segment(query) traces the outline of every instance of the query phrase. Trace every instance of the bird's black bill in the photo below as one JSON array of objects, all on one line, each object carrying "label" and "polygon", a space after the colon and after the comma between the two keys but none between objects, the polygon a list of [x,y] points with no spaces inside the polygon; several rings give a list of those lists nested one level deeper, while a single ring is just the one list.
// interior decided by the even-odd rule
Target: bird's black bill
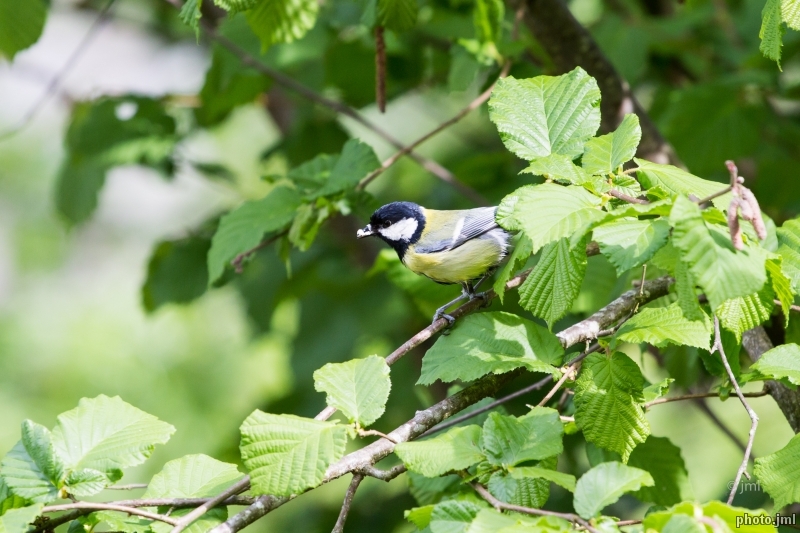
[{"label": "bird's black bill", "polygon": [[357,232],[357,238],[359,239],[367,237],[374,235],[374,233],[371,227],[372,226],[368,224],[368,225],[363,228],[364,229],[359,229]]}]

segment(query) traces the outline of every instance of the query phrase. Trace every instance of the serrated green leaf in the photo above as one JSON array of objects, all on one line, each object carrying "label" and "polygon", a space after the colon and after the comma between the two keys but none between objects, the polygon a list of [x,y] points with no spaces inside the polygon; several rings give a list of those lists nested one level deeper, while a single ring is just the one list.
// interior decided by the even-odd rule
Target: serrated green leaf
[{"label": "serrated green leaf", "polygon": [[771,496],[775,503],[775,509],[780,509],[789,504],[800,502],[800,435],[795,435],[783,449],[765,457],[760,457],[755,460],[755,469],[754,473],[766,492]]},{"label": "serrated green leaf", "polygon": [[461,483],[461,478],[456,475],[452,475],[430,478],[414,472],[408,472],[407,476],[409,487],[409,492],[419,505],[428,505],[437,503],[444,498],[457,491]]},{"label": "serrated green leaf", "polygon": [[560,154],[554,153],[547,156],[536,158],[521,172],[535,175],[539,175],[551,180],[563,183],[579,185],[592,180],[592,177],[581,167],[576,165],[570,157]]},{"label": "serrated green leaf", "polygon": [[520,158],[530,160],[556,153],[564,155],[574,159],[583,153],[584,144],[593,136],[600,124],[600,93],[596,81],[579,67],[568,73],[558,77],[544,76],[519,80],[511,76],[498,80],[489,102],[490,119],[494,122],[506,147]]},{"label": "serrated green leaf", "polygon": [[616,351],[611,357],[601,354],[593,354],[585,359],[576,387],[576,391],[574,399],[576,407],[575,422],[583,431],[586,440],[604,449],[617,452],[625,462],[636,445],[645,441],[651,431],[642,411],[644,379],[638,366],[627,355]]},{"label": "serrated green leaf", "polygon": [[680,307],[676,302],[667,307],[655,308],[644,308],[621,326],[614,338],[623,341],[633,343],[648,343],[658,347],[664,347],[669,344],[686,345],[706,350],[710,350],[710,337],[712,332],[711,321],[705,316],[704,320],[690,321],[684,316]]},{"label": "serrated green leaf", "polygon": [[679,514],[672,516],[661,531],[661,533],[707,533],[705,526],[690,516],[682,514]]},{"label": "serrated green leaf", "polygon": [[521,233],[515,237],[515,243],[512,252],[507,261],[496,277],[493,288],[502,303],[504,302],[505,288],[506,284],[511,277],[521,268],[532,254],[533,245],[528,237]]},{"label": "serrated green leaf", "polygon": [[416,24],[418,12],[418,8],[416,0],[376,0],[376,25],[383,26],[391,30],[398,32],[402,32],[410,29]]},{"label": "serrated green leaf", "polygon": [[789,28],[796,30],[800,30],[800,1],[796,0],[781,0],[781,15],[783,22],[785,22]]},{"label": "serrated green leaf", "polygon": [[550,494],[549,481],[542,478],[525,477],[521,478],[515,478],[509,473],[501,470],[492,474],[487,484],[487,488],[494,497],[504,502],[531,508],[542,508],[546,503]]},{"label": "serrated green leaf", "polygon": [[483,43],[492,42],[499,42],[501,38],[505,9],[504,3],[500,0],[476,0],[473,15],[473,23],[475,30],[475,35],[478,40]]},{"label": "serrated green leaf", "polygon": [[764,263],[766,258],[764,251],[753,247],[740,251],[734,249],[726,232],[714,230],[704,221],[699,207],[687,198],[681,196],[676,199],[669,220],[673,227],[672,243],[682,252],[681,259],[687,263],[694,279],[708,297],[712,310],[716,310],[723,301],[747,295],[760,291],[767,279]]},{"label": "serrated green leaf", "polygon": [[315,191],[324,185],[328,180],[332,171],[340,158],[340,154],[320,154],[308,161],[307,161],[292,169],[288,172],[287,177],[305,194],[309,194]]},{"label": "serrated green leaf", "polygon": [[330,363],[313,373],[316,391],[327,393],[327,404],[341,411],[352,422],[357,422],[362,426],[369,426],[383,414],[391,387],[390,370],[384,359],[376,354],[363,359],[357,359],[338,364]]},{"label": "serrated green leaf", "polygon": [[251,9],[257,5],[260,0],[214,0],[214,4],[231,13],[234,13]]},{"label": "serrated green leaf", "polygon": [[44,504],[38,503],[26,507],[9,510],[0,517],[0,533],[25,533],[30,529],[29,525],[33,523],[37,516],[39,516]]},{"label": "serrated green leaf", "polygon": [[531,460],[541,460],[559,454],[563,451],[562,438],[563,434],[563,425],[556,410],[543,407],[535,407],[529,414],[519,417],[501,415],[492,412],[484,423],[482,437],[482,447],[489,462],[497,466],[510,467]]},{"label": "serrated green leaf", "polygon": [[515,315],[504,312],[489,312],[470,315],[459,321],[447,336],[441,336],[423,358],[421,374],[417,384],[428,385],[439,379],[446,383],[457,380],[471,381],[489,373],[503,373],[521,367],[537,372],[557,373],[564,351],[558,339],[544,327]]},{"label": "serrated green leaf", "polygon": [[777,236],[779,244],[777,252],[782,257],[782,270],[791,280],[792,288],[795,293],[800,293],[800,219],[794,219],[785,222],[782,227],[777,229]]},{"label": "serrated green leaf", "polygon": [[56,451],[61,457],[66,467],[71,470],[92,469],[102,472],[113,479],[121,469],[142,464],[152,453],[156,444],[163,444],[167,442],[174,431],[174,427],[122,401],[118,396],[112,397],[101,395],[93,399],[82,398],[77,407],[58,416],[56,425],[52,433],[53,444]]},{"label": "serrated green leaf", "polygon": [[74,470],[69,473],[64,480],[64,487],[67,492],[73,496],[81,498],[97,494],[111,484],[107,474],[91,468],[82,468],[84,469]]},{"label": "serrated green leaf", "polygon": [[790,319],[791,306],[794,301],[794,293],[791,280],[784,272],[782,266],[783,259],[779,256],[772,256],[765,264],[769,279],[772,291],[780,303],[781,308],[785,318],[783,326],[787,327]]},{"label": "serrated green leaf", "polygon": [[279,43],[289,43],[301,38],[313,27],[316,21],[319,7],[317,0],[260,0],[256,6],[246,12],[246,18],[249,25],[252,30],[260,40],[262,53],[266,51],[271,45]]},{"label": "serrated green leaf", "polygon": [[0,477],[0,515],[2,515],[9,510],[25,507],[31,504],[29,500],[13,494],[1,474]]},{"label": "serrated green leaf", "polygon": [[615,502],[625,493],[638,490],[644,486],[654,486],[654,481],[650,473],[640,469],[631,467],[618,462],[604,462],[587,471],[577,482],[574,498],[574,506],[577,513],[584,518],[588,519],[600,513],[603,508]]},{"label": "serrated green leaf", "polygon": [[532,478],[540,478],[554,483],[571,492],[575,492],[576,478],[572,475],[544,468],[538,467],[527,466],[525,467],[516,467],[510,470],[510,475],[516,479],[529,477]]},{"label": "serrated green leaf", "polygon": [[9,61],[13,60],[16,53],[34,44],[39,38],[42,32],[47,15],[47,4],[42,0],[26,0],[22,2],[15,0],[0,0],[0,57],[5,56]]},{"label": "serrated green leaf", "polygon": [[436,505],[431,514],[429,527],[432,533],[464,533],[478,513],[486,505],[481,505],[469,501],[449,500]]},{"label": "serrated green leaf", "polygon": [[653,256],[667,241],[670,231],[669,223],[665,219],[647,220],[640,220],[633,218],[624,218],[600,225],[594,228],[592,235],[594,240],[598,242],[601,253],[606,256],[615,267],[619,275],[630,269],[641,265],[650,260]]},{"label": "serrated green leaf", "polygon": [[763,376],[769,379],[785,379],[795,385],[800,385],[800,346],[793,343],[789,343],[774,347],[763,354],[759,360],[751,366],[751,370],[756,370]]},{"label": "serrated green leaf", "polygon": [[664,396],[668,393],[670,385],[675,381],[675,379],[668,377],[657,383],[646,386],[643,390],[643,397],[644,403],[648,403]]},{"label": "serrated green leaf", "polygon": [[190,236],[185,238],[171,241],[163,241],[157,244],[151,255],[147,269],[147,277],[142,289],[142,301],[145,308],[149,313],[168,303],[189,303],[205,293],[208,283],[207,257],[210,246],[210,238],[203,236]]},{"label": "serrated green leaf", "polygon": [[187,0],[182,7],[178,16],[181,21],[195,31],[196,38],[199,40],[199,22],[202,16],[201,8],[202,4],[202,0]]},{"label": "serrated green leaf", "polygon": [[762,24],[759,33],[759,38],[761,39],[760,50],[764,56],[777,62],[780,68],[782,40],[784,29],[782,25],[781,0],[767,0],[761,14],[762,18]]},{"label": "serrated green leaf", "polygon": [[467,531],[467,533],[496,533],[507,527],[517,525],[517,516],[507,514],[503,514],[493,509],[486,508],[480,511]]},{"label": "serrated green leaf", "polygon": [[54,483],[41,469],[27,451],[22,441],[18,441],[3,459],[0,465],[5,482],[15,495],[31,501],[45,503],[58,499],[58,489]]},{"label": "serrated green leaf", "polygon": [[563,238],[544,247],[540,259],[529,276],[519,288],[520,305],[537,317],[544,319],[550,328],[570,311],[582,285],[587,265],[585,241],[571,247],[569,239]]},{"label": "serrated green leaf", "polygon": [[341,154],[331,169],[329,176],[320,189],[307,196],[311,199],[332,195],[352,188],[371,171],[379,167],[380,163],[373,149],[367,144],[357,139],[350,139],[344,146]]},{"label": "serrated green leaf", "polygon": [[[126,533],[153,533],[153,528],[154,522],[145,518],[120,512],[110,511],[100,511],[89,516],[96,518],[98,523],[103,522],[111,531],[120,531]],[[83,530],[76,533],[90,533],[83,524],[79,522]]]},{"label": "serrated green leaf", "polygon": [[291,495],[321,484],[327,467],[344,455],[348,427],[329,422],[318,421],[287,414],[275,415],[256,410],[242,424],[240,449],[245,466],[250,473],[253,491],[258,494]]},{"label": "serrated green leaf", "polygon": [[417,507],[404,511],[404,518],[413,524],[418,530],[422,530],[430,525],[431,515],[435,506],[436,505],[425,505],[427,506]]},{"label": "serrated green leaf", "polygon": [[267,196],[260,200],[246,202],[221,218],[218,229],[214,235],[208,255],[208,284],[213,284],[223,273],[228,263],[239,254],[248,250],[259,244],[266,233],[281,230],[293,220],[297,209],[301,204],[301,200],[296,190],[286,187],[276,187]]},{"label": "serrated green leaf", "polygon": [[533,253],[537,253],[545,245],[566,237],[571,237],[579,230],[586,228],[592,223],[598,222],[606,217],[607,213],[599,209],[602,200],[579,186],[562,186],[550,183],[538,185],[525,186],[505,197],[498,208],[496,216],[498,223],[509,231],[523,230],[533,243]]},{"label": "serrated green leaf", "polygon": [[448,472],[461,470],[467,468],[484,459],[484,455],[479,446],[481,435],[481,427],[474,425],[453,428],[439,436],[420,441],[399,443],[395,448],[395,454],[401,459],[408,469],[427,477],[433,477],[440,476]]},{"label": "serrated green leaf", "polygon": [[[649,513],[644,518],[643,525],[646,531],[659,531],[663,533],[667,524],[676,516],[683,515],[698,518],[704,517],[712,519],[718,528],[733,531],[740,533],[775,533],[775,527],[767,523],[758,523],[751,525],[737,524],[737,517],[741,522],[741,517],[747,514],[753,517],[753,522],[761,522],[760,515],[767,515],[763,510],[732,507],[718,501],[712,501],[703,505],[690,502],[684,502],[676,505],[665,511],[657,511]],[[707,531],[706,525],[701,531]],[[687,532],[694,533],[691,529]]]},{"label": "serrated green leaf", "polygon": [[671,505],[694,498],[686,467],[682,458],[680,448],[671,443],[669,439],[664,437],[655,437],[651,435],[646,441],[635,448],[628,461],[628,466],[639,468],[650,473],[654,481],[654,485],[641,488],[631,494],[643,502],[651,502],[657,505]]},{"label": "serrated green leaf", "polygon": [[744,332],[757,326],[768,320],[774,307],[775,294],[769,284],[765,284],[761,291],[747,296],[730,299],[722,303],[717,309],[716,314],[724,328],[734,333],[739,342]]},{"label": "serrated green leaf", "polygon": [[696,284],[689,268],[688,264],[681,260],[675,248],[671,247],[675,253],[674,258],[675,258],[674,267],[675,287],[678,298],[678,304],[686,318],[692,321],[701,320],[705,320],[706,316],[705,313],[700,305],[696,289]]},{"label": "serrated green leaf", "polygon": [[634,156],[642,135],[637,114],[627,114],[615,132],[590,139],[586,144],[581,164],[584,170],[591,174],[606,175],[616,171],[624,163],[631,160]]},{"label": "serrated green leaf", "polygon": [[[645,189],[660,187],[673,194],[684,195],[692,194],[701,199],[716,193],[725,188],[725,184],[702,179],[674,166],[654,163],[646,160],[634,159],[638,166],[637,173],[639,181]],[[712,200],[713,205],[721,209],[726,209],[732,197],[731,193],[727,193]]]},{"label": "serrated green leaf", "polygon": [[61,457],[57,454],[53,444],[53,439],[50,431],[45,427],[30,420],[26,420],[22,422],[21,433],[22,437],[21,440],[26,450],[41,472],[52,482],[56,485],[58,485],[64,474],[65,467]]}]

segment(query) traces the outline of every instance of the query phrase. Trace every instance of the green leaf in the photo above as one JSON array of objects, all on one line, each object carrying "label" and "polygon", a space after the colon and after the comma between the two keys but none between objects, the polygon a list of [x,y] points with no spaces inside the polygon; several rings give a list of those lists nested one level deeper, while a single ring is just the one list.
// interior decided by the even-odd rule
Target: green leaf
[{"label": "green leaf", "polygon": [[567,184],[583,184],[592,180],[592,177],[581,167],[576,165],[569,156],[554,153],[547,156],[537,158],[532,161],[528,167],[520,172],[525,173],[542,176],[548,179]]},{"label": "green leaf", "polygon": [[576,481],[575,477],[569,474],[564,473],[540,467],[527,466],[525,467],[516,467],[510,470],[510,475],[516,479],[529,478],[545,479],[558,485],[571,492],[575,492]]},{"label": "green leaf", "polygon": [[678,299],[678,304],[686,318],[693,321],[706,319],[705,313],[700,305],[696,289],[696,283],[687,263],[680,259],[676,248],[669,246],[675,252],[674,275],[676,281],[675,286]]},{"label": "green leaf", "polygon": [[26,420],[22,422],[21,433],[22,437],[21,441],[31,458],[42,473],[52,482],[56,485],[58,485],[64,473],[65,468],[61,458],[56,452],[53,443],[52,433],[45,427],[30,420]]},{"label": "green leaf", "polygon": [[640,220],[633,218],[624,218],[600,225],[594,228],[592,235],[593,239],[598,242],[600,250],[616,268],[618,275],[622,275],[625,271],[643,264],[652,258],[655,253],[666,243],[670,232],[670,225],[665,219],[647,220]]},{"label": "green leaf", "polygon": [[615,172],[620,166],[634,157],[642,134],[637,114],[627,114],[615,132],[590,139],[586,144],[581,164],[584,170],[590,174],[605,175]]},{"label": "green leaf", "polygon": [[579,230],[586,228],[592,223],[600,221],[608,215],[598,208],[602,200],[579,186],[562,186],[550,183],[546,184],[525,186],[505,197],[498,208],[496,217],[499,224],[509,231],[523,230],[533,243],[533,253],[537,253],[543,246],[563,238],[570,237]]},{"label": "green leaf", "polygon": [[607,506],[615,502],[625,493],[638,490],[644,486],[654,486],[654,481],[651,475],[646,471],[628,466],[618,462],[604,462],[587,471],[577,482],[574,498],[574,506],[577,513],[582,517],[588,519],[598,514]]},{"label": "green leaf", "polygon": [[542,508],[546,503],[550,494],[550,483],[546,479],[529,477],[515,478],[509,473],[501,470],[492,474],[487,484],[487,488],[492,495],[504,502],[531,508]]},{"label": "green leaf", "polygon": [[314,373],[315,390],[327,393],[327,404],[341,411],[352,422],[356,422],[362,426],[369,426],[383,414],[391,386],[390,371],[385,359],[376,355],[361,359],[356,359],[343,363],[329,363]]},{"label": "green leaf", "polygon": [[775,509],[780,509],[789,504],[800,502],[800,435],[795,435],[783,449],[765,457],[760,457],[755,460],[755,475],[766,491],[772,498],[775,504]]},{"label": "green leaf", "polygon": [[276,187],[264,199],[246,202],[221,218],[218,230],[214,235],[208,257],[209,285],[214,283],[223,273],[226,267],[237,255],[258,245],[266,233],[281,230],[293,220],[296,210],[302,203],[296,190],[286,187]]},{"label": "green leaf", "polygon": [[628,466],[639,468],[650,473],[654,481],[654,485],[645,487],[632,494],[640,500],[646,502],[651,502],[657,505],[671,505],[694,498],[686,467],[682,458],[680,449],[664,437],[655,437],[651,435],[646,441],[635,448],[628,461]]},{"label": "green leaf", "polygon": [[313,199],[323,196],[329,196],[352,188],[369,173],[380,166],[380,162],[371,147],[357,139],[350,139],[344,146],[341,154],[333,166],[328,179],[321,188],[308,196]]},{"label": "green leaf", "polygon": [[773,255],[765,264],[772,290],[779,301],[785,318],[784,327],[788,326],[790,318],[791,306],[794,301],[794,292],[791,279],[785,273],[782,267],[782,257]]},{"label": "green leaf", "polygon": [[73,496],[82,498],[97,494],[107,487],[110,483],[109,477],[104,473],[94,469],[88,468],[70,471],[64,481],[64,489]]},{"label": "green leaf", "polygon": [[473,23],[475,30],[475,36],[481,43],[492,42],[496,43],[501,40],[503,20],[504,20],[504,3],[500,0],[476,0],[473,15]]},{"label": "green leaf", "polygon": [[468,501],[451,500],[440,503],[436,505],[431,514],[430,521],[430,529],[432,533],[464,533],[478,513],[486,505],[481,505]]},{"label": "green leaf", "polygon": [[0,57],[4,56],[10,61],[14,59],[16,53],[27,48],[38,41],[43,29],[47,15],[47,4],[42,0],[0,0]]},{"label": "green leaf", "polygon": [[208,283],[208,270],[206,258],[211,244],[209,237],[192,236],[172,241],[163,241],[157,244],[150,258],[147,269],[147,277],[142,289],[142,300],[145,310],[151,312],[168,303],[189,303],[205,293]]},{"label": "green leaf", "polygon": [[331,422],[323,422],[286,414],[282,415],[268,414],[256,409],[242,424],[240,449],[245,466],[250,473],[253,491],[258,494],[288,495],[300,493],[321,483],[327,468],[344,455],[348,428]]},{"label": "green leaf", "polygon": [[419,441],[398,443],[395,448],[395,453],[411,471],[430,477],[440,476],[448,472],[461,470],[469,467],[485,458],[479,446],[479,442],[481,438],[481,427],[474,425],[456,427],[439,436]]},{"label": "green leaf", "polygon": [[422,530],[430,525],[431,516],[435,505],[425,505],[427,506],[417,507],[404,511],[404,518],[413,524],[418,530]]},{"label": "green leaf", "polygon": [[706,533],[707,531],[704,525],[688,515],[679,514],[672,516],[661,531],[661,533]]},{"label": "green leaf", "polygon": [[1,474],[0,476],[0,516],[9,510],[28,506],[32,502],[12,493]]},{"label": "green leaf", "polygon": [[643,390],[643,397],[644,403],[648,403],[664,396],[668,393],[670,385],[676,380],[669,377],[664,379],[660,382],[646,386]]},{"label": "green leaf", "polygon": [[658,347],[664,347],[669,344],[693,346],[705,350],[710,350],[710,338],[712,331],[711,322],[706,316],[703,320],[691,321],[685,318],[679,304],[675,303],[667,307],[653,308],[644,308],[621,326],[615,335],[615,339],[632,343],[648,343]]},{"label": "green leaf", "polygon": [[443,499],[457,491],[461,483],[461,478],[456,475],[452,475],[430,478],[414,472],[408,472],[407,477],[408,477],[409,491],[419,505],[428,505],[437,503]]},{"label": "green leaf", "polygon": [[751,370],[756,370],[763,376],[769,379],[785,379],[789,382],[795,385],[800,385],[800,346],[793,343],[788,343],[773,348],[764,353],[758,361],[751,366]]},{"label": "green leaf", "polygon": [[92,399],[81,398],[77,407],[58,416],[56,425],[52,433],[54,447],[69,470],[93,469],[104,473],[113,479],[119,475],[119,471],[127,467],[135,466],[145,461],[152,453],[156,444],[165,444],[176,428],[126,403],[119,398],[102,395]]},{"label": "green leaf", "polygon": [[520,305],[537,317],[544,319],[550,328],[570,311],[579,292],[584,278],[587,262],[585,240],[572,247],[568,238],[563,238],[558,241],[545,246],[538,262],[529,276],[519,288]]},{"label": "green leaf", "polygon": [[214,0],[214,4],[231,13],[234,13],[251,9],[259,3],[259,0]]},{"label": "green leaf", "polygon": [[711,229],[703,219],[700,209],[695,203],[682,196],[677,198],[670,217],[670,222],[674,228],[672,238],[673,243],[682,253],[681,259],[687,263],[694,279],[708,297],[712,310],[716,310],[723,301],[747,295],[760,291],[767,279],[764,265],[765,257],[764,252],[756,248],[749,248],[737,252],[732,245],[726,231]]},{"label": "green leaf", "polygon": [[789,28],[796,30],[800,30],[800,2],[797,0],[781,0],[781,13],[783,22],[785,22]]},{"label": "green leaf", "polygon": [[528,237],[520,233],[516,237],[512,252],[502,269],[497,275],[493,287],[502,304],[504,301],[505,289],[508,281],[526,262],[532,254],[532,242]]},{"label": "green leaf", "polygon": [[529,414],[519,417],[501,415],[497,413],[491,413],[483,425],[482,447],[489,462],[498,466],[508,467],[532,460],[540,460],[559,454],[563,451],[562,437],[563,433],[563,425],[560,420],[558,412],[552,409],[543,407],[535,407]]},{"label": "green leaf", "polygon": [[785,222],[782,227],[777,229],[777,235],[779,246],[777,253],[781,256],[782,260],[781,266],[783,271],[790,279],[794,293],[800,293],[800,219],[794,219]]},{"label": "green leaf", "polygon": [[55,202],[58,212],[69,222],[75,224],[82,222],[90,218],[97,205],[98,194],[104,183],[107,169],[105,165],[93,159],[71,155],[66,161],[59,172],[55,193]]},{"label": "green leaf", "polygon": [[0,517],[0,533],[25,533],[30,529],[29,525],[33,523],[37,516],[39,516],[43,507],[42,503],[38,503],[33,505],[17,509],[9,510]]},{"label": "green leaf", "polygon": [[393,31],[400,32],[408,30],[415,26],[417,20],[418,8],[416,0],[376,0],[376,25],[383,26]]},{"label": "green leaf", "polygon": [[744,332],[761,324],[770,318],[774,305],[775,294],[769,284],[765,284],[760,292],[746,296],[727,300],[718,307],[716,313],[723,327],[735,334],[737,341],[741,341]]},{"label": "green leaf", "polygon": [[271,45],[279,43],[288,43],[301,38],[313,27],[316,21],[319,7],[317,0],[260,0],[257,6],[247,11],[246,18],[249,25],[252,30],[260,40],[262,53],[266,51]]},{"label": "green leaf", "polygon": [[181,21],[195,31],[196,38],[199,40],[199,22],[202,16],[201,8],[202,4],[202,0],[187,0],[181,9],[178,16]]},{"label": "green leaf", "polygon": [[[643,526],[646,531],[656,531],[665,532],[667,524],[680,515],[692,517],[696,519],[704,517],[709,518],[715,523],[717,528],[725,531],[730,530],[739,533],[774,533],[777,529],[770,523],[763,523],[752,525],[740,525],[736,523],[746,514],[752,516],[755,522],[762,522],[761,516],[767,514],[761,509],[756,510],[730,506],[718,501],[712,501],[703,505],[691,502],[680,503],[665,511],[656,511],[648,513],[644,519]],[[679,525],[684,524],[688,526],[689,522],[678,519],[670,527],[669,533],[694,533],[695,529],[677,529]],[[700,531],[707,532],[710,526],[703,526]],[[767,520],[773,517],[766,516]]]},{"label": "green leaf", "polygon": [[[659,186],[673,194],[685,196],[691,194],[695,195],[699,200],[718,192],[725,188],[725,184],[702,179],[674,166],[654,163],[646,160],[634,159],[638,166],[637,173],[639,181],[645,189],[648,189]],[[713,205],[721,209],[727,208],[732,197],[731,193],[727,193],[712,200]]]},{"label": "green leaf", "polygon": [[[194,454],[167,462],[159,473],[153,476],[142,498],[204,498],[218,495],[243,477],[235,465],[222,462],[202,454]],[[204,533],[227,519],[227,507],[216,507],[206,513],[185,530],[194,533]],[[154,523],[152,528],[157,532],[169,532],[171,525]],[[171,516],[179,517],[188,513],[191,509],[175,510]]]},{"label": "green leaf", "polygon": [[544,76],[519,80],[511,76],[498,80],[489,102],[490,119],[494,122],[506,147],[520,158],[530,160],[556,153],[574,159],[583,153],[584,145],[596,132],[600,124],[600,93],[596,81],[579,67],[568,73],[558,77]]},{"label": "green leaf", "polygon": [[440,336],[423,359],[421,374],[417,384],[428,385],[439,379],[446,383],[457,380],[470,381],[489,373],[503,373],[521,367],[537,372],[557,373],[564,351],[558,339],[544,327],[515,315],[504,312],[489,312],[470,315],[459,321],[447,336]]},{"label": "green leaf", "polygon": [[601,354],[592,354],[584,360],[579,378],[576,384],[576,391],[574,399],[576,407],[575,419],[577,424],[583,431],[586,440],[602,448],[619,453],[625,462],[637,444],[644,442],[650,433],[650,428],[639,404],[643,403],[643,391],[644,379],[638,366],[627,355],[616,351],[611,357]]},{"label": "green leaf", "polygon": [[42,470],[27,451],[23,441],[19,441],[8,453],[3,459],[0,465],[5,482],[15,495],[31,501],[45,503],[58,499],[58,489],[54,482]]},{"label": "green leaf", "polygon": [[784,30],[782,23],[781,0],[767,0],[761,14],[762,18],[762,24],[759,33],[761,41],[759,49],[766,58],[776,61],[780,67],[782,40]]}]

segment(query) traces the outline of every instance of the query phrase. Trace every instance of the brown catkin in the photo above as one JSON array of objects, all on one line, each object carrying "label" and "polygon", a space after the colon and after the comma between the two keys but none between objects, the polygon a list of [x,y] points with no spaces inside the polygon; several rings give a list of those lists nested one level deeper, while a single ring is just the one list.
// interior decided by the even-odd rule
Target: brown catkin
[{"label": "brown catkin", "polygon": [[728,209],[728,226],[730,231],[732,243],[736,250],[742,250],[744,247],[742,233],[738,215],[740,199],[735,196],[732,200]]}]

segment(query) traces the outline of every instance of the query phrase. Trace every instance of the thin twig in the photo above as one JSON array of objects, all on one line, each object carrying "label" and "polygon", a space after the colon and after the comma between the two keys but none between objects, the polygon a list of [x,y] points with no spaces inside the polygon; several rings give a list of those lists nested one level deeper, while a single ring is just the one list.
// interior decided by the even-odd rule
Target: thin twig
[{"label": "thin twig", "polygon": [[383,470],[370,466],[363,467],[357,470],[358,473],[381,480],[382,481],[388,482],[407,471],[405,464],[399,464],[387,470]]},{"label": "thin twig", "polygon": [[747,402],[743,394],[727,359],[722,343],[720,329],[719,320],[715,315],[714,320],[714,326],[715,340],[712,350],[718,350],[722,361],[724,365],[729,378],[741,402],[748,414],[751,420],[751,427],[749,433],[749,437],[742,462],[738,470],[730,493],[727,502],[730,506],[734,498],[740,481],[743,474],[747,468],[759,419],[757,415]]},{"label": "thin twig", "polygon": [[359,429],[357,434],[361,437],[373,436],[377,436],[385,439],[391,442],[395,442],[387,435],[377,430],[371,429],[369,430]]},{"label": "thin twig", "polygon": [[199,506],[178,520],[170,533],[181,533],[183,530],[210,510],[219,505],[230,497],[249,489],[250,485],[250,478],[247,476],[207,502]]},{"label": "thin twig", "polygon": [[356,491],[364,478],[364,475],[357,473],[353,475],[352,480],[347,490],[339,516],[333,529],[332,528],[332,533],[343,533],[345,523]]},{"label": "thin twig", "polygon": [[733,187],[729,186],[725,188],[704,198],[696,200],[695,203],[702,205],[707,203],[714,199],[724,195],[731,192],[732,188]]},{"label": "thin twig", "polygon": [[374,30],[376,53],[375,59],[376,71],[376,101],[378,109],[381,113],[385,113],[386,105],[386,51],[384,37],[384,28],[378,24]]},{"label": "thin twig", "polygon": [[562,376],[555,384],[551,389],[540,401],[540,402],[536,405],[540,407],[545,405],[556,393],[566,381],[566,380],[571,378],[576,370],[580,362],[578,361],[569,365],[563,372]]},{"label": "thin twig", "polygon": [[615,189],[612,189],[607,193],[611,196],[624,201],[631,203],[644,205],[652,203],[648,201],[649,200],[633,197],[623,193]]},{"label": "thin twig", "polygon": [[4,132],[0,133],[0,141],[4,140],[11,137],[21,131],[30,124],[49,100],[59,89],[64,79],[69,73],[108,20],[107,15],[115,0],[109,0],[106,5],[102,8],[82,39],[78,45],[59,70],[51,79],[48,83],[43,94],[39,98],[36,102],[26,113],[18,125]]},{"label": "thin twig", "polygon": [[149,485],[145,483],[134,483],[136,484],[118,485],[108,486],[105,490],[129,490],[146,489]]},{"label": "thin twig", "polygon": [[[791,306],[790,304],[790,310],[796,312],[800,312],[800,306],[792,304]],[[774,302],[775,305],[782,306],[782,302],[779,300],[775,299]]]},{"label": "thin twig", "polygon": [[288,230],[284,230],[262,241],[257,245],[247,250],[236,255],[230,264],[231,264],[237,274],[241,274],[243,271],[243,265],[244,261],[260,250],[266,247],[274,242],[288,233]]},{"label": "thin twig", "polygon": [[502,501],[493,496],[484,486],[479,483],[472,483],[471,485],[479,495],[489,503],[498,511],[512,511],[537,516],[554,516],[571,522],[579,525],[593,533],[598,533],[598,531],[590,525],[588,521],[573,513],[563,513],[541,509],[538,509],[511,504]]},{"label": "thin twig", "polygon": [[[656,405],[678,401],[700,399],[705,398],[720,397],[720,393],[711,392],[707,393],[703,393],[689,394],[678,396],[659,398],[643,405],[646,409]],[[768,395],[766,389],[758,392],[744,393],[744,397],[762,397]]]},{"label": "thin twig", "polygon": [[[42,509],[42,513],[56,512],[67,510],[81,509],[93,511],[100,511],[104,510],[121,512],[153,520],[164,522],[173,526],[177,524],[177,521],[166,516],[132,507],[124,506],[117,503],[104,503],[84,502],[82,501],[69,504],[49,506]],[[47,527],[50,528],[54,527],[50,522]]]}]

